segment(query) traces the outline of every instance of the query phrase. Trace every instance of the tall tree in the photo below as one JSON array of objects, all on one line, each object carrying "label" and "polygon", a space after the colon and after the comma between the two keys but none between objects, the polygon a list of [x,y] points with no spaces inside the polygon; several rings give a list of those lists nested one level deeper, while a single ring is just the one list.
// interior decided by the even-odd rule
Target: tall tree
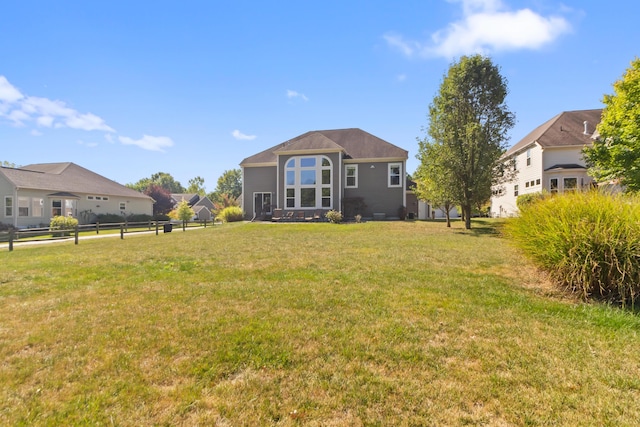
[{"label": "tall tree", "polygon": [[443,166],[443,159],[440,158],[444,153],[443,145],[430,144],[420,140],[419,145],[419,153],[416,157],[420,160],[420,164],[414,174],[414,180],[416,183],[415,194],[422,200],[429,201],[431,206],[441,208],[445,213],[446,223],[447,227],[451,227],[450,216],[450,212],[451,208],[461,197],[457,187],[451,179],[452,175]]},{"label": "tall tree", "polygon": [[432,146],[436,155],[437,170],[448,176],[443,181],[448,187],[446,193],[455,196],[462,209],[466,228],[471,228],[471,215],[472,207],[481,204],[490,198],[492,186],[501,180],[500,169],[500,158],[506,149],[508,130],[513,127],[515,119],[514,114],[510,112],[505,102],[508,91],[506,81],[489,58],[478,55],[461,57],[459,62],[452,64],[443,79],[438,93],[429,108],[430,123],[428,129],[428,135],[420,146],[427,156],[430,151],[426,147]]},{"label": "tall tree", "polygon": [[584,155],[589,167],[589,173],[599,182],[605,182],[619,180],[620,184],[629,192],[635,192],[640,191],[640,58],[635,58],[620,80],[616,81],[613,86],[614,94],[604,95],[603,102],[605,106],[600,123],[597,128],[599,137],[592,146],[584,149]]},{"label": "tall tree", "polygon": [[189,184],[186,190],[186,193],[193,194],[198,194],[202,196],[204,196],[206,193],[204,185],[204,180],[201,176],[196,176],[196,177],[189,180],[188,184]]},{"label": "tall tree", "polygon": [[222,202],[222,196],[225,195],[233,199],[239,198],[242,192],[242,174],[241,169],[233,169],[224,171],[217,181],[217,187],[208,197],[214,202]]},{"label": "tall tree", "polygon": [[165,189],[170,193],[185,193],[186,189],[177,181],[174,178],[171,174],[163,172],[158,172],[153,174],[152,174],[150,178],[144,178],[133,184],[127,184],[127,187],[134,189],[141,192],[145,192],[148,187],[152,184],[157,185]]}]

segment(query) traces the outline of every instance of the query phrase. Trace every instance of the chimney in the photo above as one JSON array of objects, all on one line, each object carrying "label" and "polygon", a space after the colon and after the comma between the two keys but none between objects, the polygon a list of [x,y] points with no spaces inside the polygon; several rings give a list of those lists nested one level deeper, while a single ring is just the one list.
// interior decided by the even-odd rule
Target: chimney
[{"label": "chimney", "polygon": [[588,121],[585,120],[583,123],[584,125],[584,135],[589,135],[588,128]]}]

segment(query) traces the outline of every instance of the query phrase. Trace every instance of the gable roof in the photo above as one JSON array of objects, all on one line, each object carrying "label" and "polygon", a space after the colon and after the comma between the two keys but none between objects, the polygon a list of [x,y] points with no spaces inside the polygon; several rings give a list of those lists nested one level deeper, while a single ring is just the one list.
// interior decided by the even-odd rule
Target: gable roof
[{"label": "gable roof", "polygon": [[55,163],[33,164],[17,168],[10,168],[4,167],[0,168],[0,174],[4,175],[9,182],[19,189],[29,189],[47,191],[58,193],[77,193],[127,197],[132,198],[141,198],[153,200],[151,197],[113,181],[71,162]]},{"label": "gable roof", "polygon": [[176,204],[177,204],[183,201],[187,201],[189,205],[192,205],[196,203],[200,198],[201,197],[197,194],[187,193],[173,193],[172,192],[171,197]]},{"label": "gable roof", "polygon": [[[553,147],[574,146],[578,146],[590,144],[596,133],[596,127],[600,122],[602,113],[602,109],[592,109],[590,110],[580,110],[563,112],[555,116],[535,129],[508,150],[504,156],[508,156],[517,152],[534,143],[537,143],[544,148]],[[585,127],[584,122],[587,122],[587,133],[585,133]]]},{"label": "gable roof", "polygon": [[239,165],[243,166],[276,165],[278,154],[284,154],[303,151],[312,152],[343,152],[347,158],[356,160],[383,159],[408,159],[408,151],[394,145],[358,128],[344,129],[312,131],[308,132],[249,157],[245,158]]}]

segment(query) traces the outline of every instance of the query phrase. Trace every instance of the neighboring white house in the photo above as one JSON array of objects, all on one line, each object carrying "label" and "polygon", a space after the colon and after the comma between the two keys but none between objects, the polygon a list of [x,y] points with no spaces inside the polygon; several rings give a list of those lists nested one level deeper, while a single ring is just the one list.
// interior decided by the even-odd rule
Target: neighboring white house
[{"label": "neighboring white house", "polygon": [[0,167],[0,222],[17,227],[35,227],[48,225],[52,217],[63,215],[77,218],[81,224],[93,222],[98,214],[114,214],[126,216],[134,214],[152,215],[154,200],[148,196],[72,163],[56,163],[34,164],[16,168]]},{"label": "neighboring white house", "polygon": [[505,163],[513,162],[516,172],[514,180],[493,188],[493,195],[491,199],[491,216],[496,217],[514,216],[518,211],[516,203],[518,195],[546,191],[551,193],[571,191],[592,185],[593,180],[588,174],[582,151],[585,146],[592,144],[596,127],[601,119],[602,109],[562,112],[534,130],[507,151],[504,156]]}]

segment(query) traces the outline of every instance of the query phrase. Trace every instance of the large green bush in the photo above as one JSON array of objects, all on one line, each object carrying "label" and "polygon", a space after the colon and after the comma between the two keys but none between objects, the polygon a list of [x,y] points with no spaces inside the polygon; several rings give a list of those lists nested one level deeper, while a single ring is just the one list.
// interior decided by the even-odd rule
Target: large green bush
[{"label": "large green bush", "polygon": [[244,218],[244,214],[241,208],[237,206],[229,206],[220,211],[216,217],[216,220],[224,222],[231,222],[242,221]]},{"label": "large green bush", "polygon": [[69,235],[69,230],[74,230],[78,225],[78,220],[72,217],[62,216],[55,216],[51,218],[49,227],[51,231],[58,231],[63,230],[65,231],[64,235]]},{"label": "large green bush", "polygon": [[597,191],[573,193],[548,197],[527,205],[520,213],[519,217],[511,219],[506,225],[506,232],[524,252],[560,284],[579,294],[583,299],[594,298],[624,304],[634,303],[640,289],[640,197],[604,194]]}]

